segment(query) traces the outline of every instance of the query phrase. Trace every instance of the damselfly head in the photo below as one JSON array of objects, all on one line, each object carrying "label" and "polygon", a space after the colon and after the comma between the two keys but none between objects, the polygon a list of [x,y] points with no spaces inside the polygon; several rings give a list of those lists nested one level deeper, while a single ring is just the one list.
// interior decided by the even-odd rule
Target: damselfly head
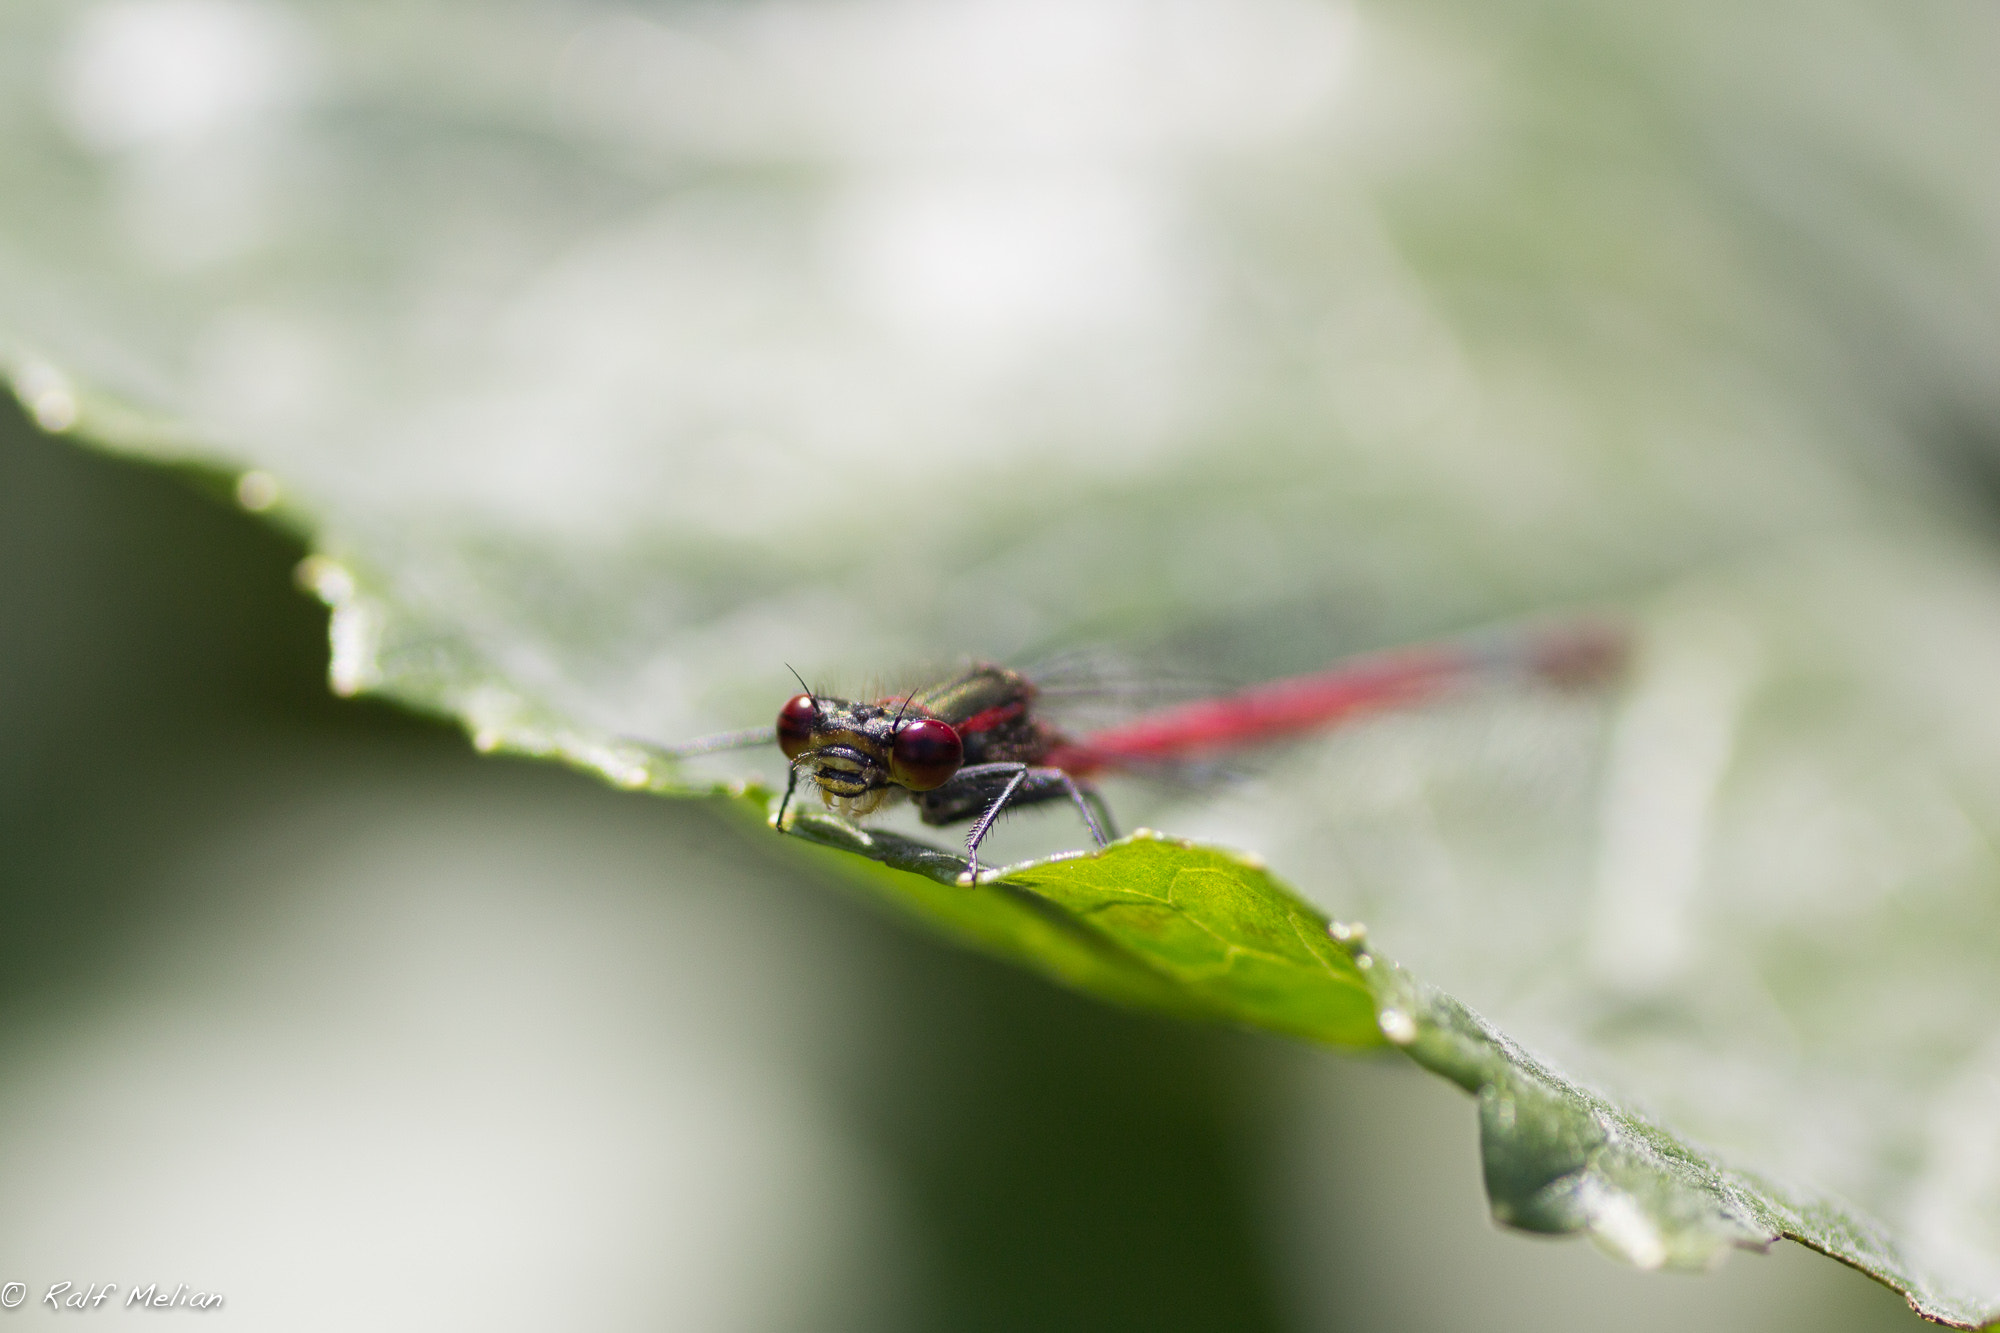
[{"label": "damselfly head", "polygon": [[892,787],[925,792],[947,783],[963,764],[963,743],[957,731],[947,722],[910,709],[908,700],[896,704],[860,703],[803,693],[788,700],[779,713],[775,729],[779,745],[794,767],[812,778],[827,801],[852,814],[866,814],[880,804]]}]

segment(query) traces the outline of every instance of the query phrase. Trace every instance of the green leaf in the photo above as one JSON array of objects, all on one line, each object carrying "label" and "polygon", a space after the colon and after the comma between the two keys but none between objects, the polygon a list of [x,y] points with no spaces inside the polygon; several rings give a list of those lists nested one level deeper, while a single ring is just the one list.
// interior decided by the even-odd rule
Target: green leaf
[{"label": "green leaf", "polygon": [[[241,503],[310,539],[303,580],[332,607],[332,683],[458,720],[481,748],[563,758],[623,786],[688,797],[772,772],[672,766],[662,744],[767,720],[795,665],[829,687],[967,655],[1016,662],[1101,643],[1188,673],[1254,681],[1364,650],[1589,605],[1632,623],[1640,645],[1630,690],[1598,699],[1500,690],[1277,754],[1264,778],[1193,802],[1135,787],[1110,793],[1125,818],[1259,853],[1315,906],[1229,853],[1152,840],[958,889],[954,860],[895,831],[803,817],[788,847],[951,934],[1114,1000],[1353,1046],[1395,1042],[1480,1097],[1489,1189],[1502,1218],[1538,1230],[1583,1230],[1638,1263],[1701,1264],[1730,1244],[1792,1234],[1897,1286],[1930,1316],[1969,1325],[2000,1315],[2000,894],[2000,568],[1988,530],[2000,299],[1990,16],[1971,0],[1926,7],[1345,6],[1301,0],[1149,6],[661,5],[113,5],[21,0],[0,16],[0,362],[43,427],[226,478]],[[1318,934],[1321,913],[1368,921],[1370,969]],[[1024,819],[1016,855],[1076,836]],[[171,44],[145,26],[170,11],[188,22]]]},{"label": "green leaf", "polygon": [[968,862],[891,833],[864,831],[831,815],[807,814],[792,823],[792,832],[814,842],[852,852],[903,873],[886,875],[835,864],[847,877],[897,906],[965,941],[1107,999],[1182,1015],[1244,1024],[1341,1047],[1364,1048],[1382,1045],[1369,988],[1347,951],[1330,940],[1326,920],[1244,855],[1143,834],[1120,841],[1099,855],[1062,857],[1028,864],[972,889],[957,882]]},{"label": "green leaf", "polygon": [[[1641,1268],[1707,1269],[1731,1247],[1762,1248],[1782,1237],[1800,1242],[1882,1279],[1907,1294],[1920,1314],[1974,1327],[1982,1319],[1979,1300],[1924,1264],[1879,1222],[1838,1198],[1795,1188],[1691,1143],[1656,1120],[1566,1075],[1510,1039],[1454,998],[1420,982],[1369,946],[1366,928],[1330,923],[1253,858],[1146,832],[1097,853],[1027,863],[971,889],[956,882],[967,862],[907,838],[865,831],[833,816],[811,814],[793,824],[795,835],[850,854],[842,876],[861,890],[981,948],[1108,1000],[1187,1017],[1244,1024],[1352,1050],[1391,1044],[1477,1098],[1486,1188],[1496,1220],[1524,1230],[1553,1234],[1586,1233],[1605,1250]],[[746,797],[759,817],[774,808],[766,793]],[[862,857],[886,869],[872,871],[853,864]]]}]

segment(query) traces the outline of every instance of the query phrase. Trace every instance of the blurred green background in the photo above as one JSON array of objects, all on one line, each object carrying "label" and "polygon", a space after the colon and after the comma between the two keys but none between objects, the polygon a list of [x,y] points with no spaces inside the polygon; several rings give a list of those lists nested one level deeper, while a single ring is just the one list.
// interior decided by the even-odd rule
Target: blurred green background
[{"label": "blurred green background", "polygon": [[1702,1278],[1637,1274],[1572,1243],[1501,1234],[1484,1218],[1471,1103],[1418,1071],[1113,1012],[896,926],[821,885],[701,806],[626,794],[548,766],[476,758],[457,733],[324,690],[324,614],[291,586],[299,548],[173,475],[111,461],[43,437],[10,412],[0,424],[0,882],[0,1052],[0,1281],[188,1282],[228,1297],[218,1322],[257,1328],[1079,1329],[1689,1328],[1854,1330],[1916,1326],[1897,1296],[1789,1244]]},{"label": "blurred green background", "polygon": [[[1603,3],[767,3],[18,1],[0,14],[0,363],[38,424],[142,455],[261,470],[238,496],[341,562],[335,682],[451,716],[493,747],[563,755],[628,780],[620,737],[666,740],[767,718],[791,663],[850,679],[932,658],[1105,644],[1246,680],[1578,603],[1615,606],[1642,628],[1641,680],[1595,712],[1505,699],[1303,747],[1224,799],[1114,793],[1125,818],[1244,847],[1520,1040],[1739,1161],[1855,1201],[1968,1291],[2000,1281],[1993,930],[2000,921],[2000,581],[1994,580],[2000,366],[2000,21],[1966,0],[1637,10]],[[192,1283],[245,1327],[844,1329],[1911,1326],[1895,1296],[1790,1246],[1702,1279],[1648,1276],[1486,1222],[1471,1106],[1414,1070],[1118,1014],[893,926],[707,806],[625,794],[550,765],[474,757],[456,731],[327,693],[328,621],[293,585],[303,547],[216,501],[228,487],[110,461],[7,417],[0,429],[0,786],[0,1283]],[[1071,832],[1023,819],[1014,850],[1068,845]]]}]

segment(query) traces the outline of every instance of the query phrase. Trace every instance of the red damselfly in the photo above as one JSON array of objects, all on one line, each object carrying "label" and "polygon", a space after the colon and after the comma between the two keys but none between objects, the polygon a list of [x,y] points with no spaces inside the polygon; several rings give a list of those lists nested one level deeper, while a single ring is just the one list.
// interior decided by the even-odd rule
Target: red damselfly
[{"label": "red damselfly", "polygon": [[979,848],[1002,811],[1055,801],[1073,804],[1100,848],[1113,836],[1108,809],[1089,780],[1099,775],[1207,762],[1248,747],[1282,741],[1371,712],[1423,704],[1478,686],[1512,679],[1572,687],[1607,679],[1624,660],[1625,638],[1612,627],[1593,621],[1363,656],[1320,671],[1161,709],[1081,736],[1067,735],[1037,710],[1038,685],[1022,672],[978,662],[937,683],[896,697],[856,702],[806,689],[783,704],[775,728],[733,733],[674,748],[680,756],[775,741],[790,763],[789,782],[773,823],[781,829],[802,777],[817,785],[827,806],[849,816],[868,815],[892,800],[908,800],[924,822],[937,827],[972,820],[965,842],[969,863],[960,883],[977,882]]}]

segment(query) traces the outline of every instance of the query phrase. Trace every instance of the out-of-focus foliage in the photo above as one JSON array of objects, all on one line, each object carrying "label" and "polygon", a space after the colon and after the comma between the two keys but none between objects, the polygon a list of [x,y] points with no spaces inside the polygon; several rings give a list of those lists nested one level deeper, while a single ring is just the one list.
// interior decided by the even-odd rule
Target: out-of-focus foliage
[{"label": "out-of-focus foliage", "polygon": [[1309,896],[1342,917],[1366,916],[1384,952],[1599,1089],[1703,1146],[1708,1159],[1844,1202],[1827,1244],[1963,1323],[2000,1311],[2000,601],[1984,515],[2000,350],[2000,185],[1992,173],[1996,18],[1969,2],[1632,11],[1610,5],[1344,7],[1307,0],[614,7],[438,4],[387,10],[246,0],[12,4],[0,20],[0,338],[17,393],[43,425],[155,456],[251,469],[239,497],[308,531],[324,556],[309,567],[335,610],[334,681],[460,718],[483,747],[559,753],[634,787],[679,784],[627,738],[669,739],[760,720],[785,692],[783,663],[847,677],[962,652],[1011,659],[1096,640],[1156,649],[1247,678],[1317,664],[1335,653],[1582,600],[1619,604],[1644,628],[1633,692],[1612,709],[1485,700],[1445,715],[1383,724],[1293,758],[1243,799],[1150,821],[1261,852]]}]

